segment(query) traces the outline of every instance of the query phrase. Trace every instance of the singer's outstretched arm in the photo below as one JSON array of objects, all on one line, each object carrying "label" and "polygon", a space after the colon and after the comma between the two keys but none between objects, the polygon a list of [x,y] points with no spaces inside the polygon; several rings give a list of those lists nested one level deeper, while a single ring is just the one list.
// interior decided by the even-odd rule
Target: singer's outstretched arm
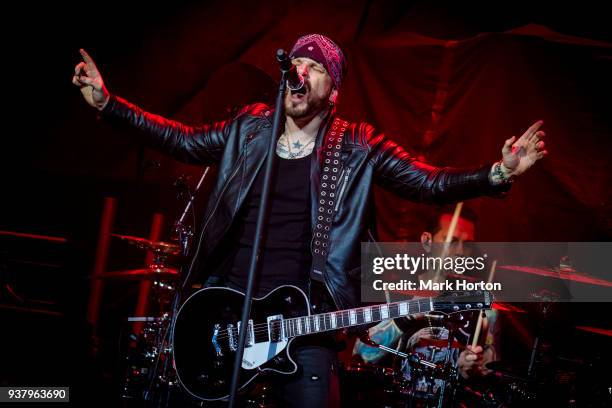
[{"label": "singer's outstretched arm", "polygon": [[111,94],[106,88],[101,74],[92,58],[84,49],[80,50],[83,61],[76,65],[72,80],[73,84],[79,87],[84,98],[89,105],[99,110],[104,117],[116,123],[121,123],[137,129],[142,137],[146,138],[146,143],[182,161],[195,164],[212,164],[219,161],[231,128],[231,123],[237,119],[240,115],[230,121],[219,122],[209,125],[194,127],[147,112],[122,98]]}]

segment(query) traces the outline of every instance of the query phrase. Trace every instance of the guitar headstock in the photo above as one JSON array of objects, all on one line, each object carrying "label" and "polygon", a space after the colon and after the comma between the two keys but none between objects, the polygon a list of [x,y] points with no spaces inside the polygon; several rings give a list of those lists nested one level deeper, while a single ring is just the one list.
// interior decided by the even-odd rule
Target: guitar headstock
[{"label": "guitar headstock", "polygon": [[480,291],[467,291],[447,292],[433,299],[434,310],[444,313],[449,314],[466,311],[491,309],[493,301],[492,292],[479,290]]}]

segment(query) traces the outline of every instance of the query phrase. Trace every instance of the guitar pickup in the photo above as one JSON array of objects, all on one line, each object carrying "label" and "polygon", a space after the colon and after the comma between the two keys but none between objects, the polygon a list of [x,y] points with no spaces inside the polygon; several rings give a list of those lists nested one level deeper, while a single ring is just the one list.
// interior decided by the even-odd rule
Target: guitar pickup
[{"label": "guitar pickup", "polygon": [[[253,328],[253,321],[251,318],[248,322],[247,332],[247,336],[245,344],[245,348],[248,347],[252,346],[255,344],[255,340]],[[236,348],[231,351],[236,351],[237,350],[238,338],[240,331],[241,322],[237,322],[237,327],[236,334],[237,334],[235,342],[235,347]]]},{"label": "guitar pickup", "polygon": [[283,321],[283,315],[276,315],[274,316],[269,316],[267,319],[269,338],[270,342],[278,342],[285,341],[287,338],[284,328]]}]

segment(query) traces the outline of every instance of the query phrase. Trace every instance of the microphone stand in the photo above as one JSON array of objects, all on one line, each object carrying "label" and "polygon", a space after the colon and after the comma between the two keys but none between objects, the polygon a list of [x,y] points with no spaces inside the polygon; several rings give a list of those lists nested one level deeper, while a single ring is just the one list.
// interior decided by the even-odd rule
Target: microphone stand
[{"label": "microphone stand", "polygon": [[[284,114],[284,98],[287,85],[286,83],[289,70],[284,69],[281,63],[281,78],[274,111],[272,133],[269,143],[264,178],[263,187],[259,207],[252,253],[251,257],[247,284],[239,331],[239,338],[233,367],[229,403],[229,407],[232,408],[236,406],[236,397],[245,344],[248,325],[253,295],[253,288],[259,264],[263,235],[267,221],[270,190],[270,186],[273,175],[273,164],[275,160],[275,156],[276,146],[280,131],[281,119]],[[284,50],[280,49],[277,52],[277,60],[286,55]]]},{"label": "microphone stand", "polygon": [[187,256],[193,235],[192,229],[184,224],[184,220],[192,206],[195,198],[201,187],[210,168],[206,167],[194,191],[193,192],[189,191],[189,200],[178,221],[174,225],[174,230],[178,237],[182,256]]}]

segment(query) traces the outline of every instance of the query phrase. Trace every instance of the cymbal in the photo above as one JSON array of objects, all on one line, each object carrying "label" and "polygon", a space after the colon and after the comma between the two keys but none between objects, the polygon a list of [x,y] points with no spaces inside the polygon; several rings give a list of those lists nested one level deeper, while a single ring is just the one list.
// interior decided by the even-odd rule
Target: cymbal
[{"label": "cymbal", "polygon": [[574,326],[575,329],[586,332],[598,334],[606,336],[612,337],[612,331],[611,329],[607,329],[588,326]]},{"label": "cymbal", "polygon": [[523,273],[540,276],[548,277],[557,279],[566,280],[582,283],[598,286],[607,287],[612,287],[612,282],[573,270],[561,269],[546,269],[514,265],[505,265],[501,266],[498,266],[498,269],[510,270]]},{"label": "cymbal", "polygon": [[454,273],[450,272],[446,274],[446,278],[449,279],[465,280],[469,282],[476,282],[478,279],[476,277],[462,274]]},{"label": "cymbal", "polygon": [[119,271],[107,272],[97,277],[101,279],[137,280],[170,280],[178,278],[179,274],[178,270],[174,268],[161,267],[157,268],[147,268]]},{"label": "cymbal", "polygon": [[144,249],[150,250],[155,252],[173,255],[177,255],[180,254],[180,247],[176,244],[167,242],[159,241],[152,241],[148,239],[137,237],[125,235],[115,234],[111,234],[111,236],[119,238],[139,248]]},{"label": "cymbal", "polygon": [[511,303],[494,301],[492,304],[492,309],[497,310],[508,312],[527,313],[527,311],[519,307],[514,305]]}]

